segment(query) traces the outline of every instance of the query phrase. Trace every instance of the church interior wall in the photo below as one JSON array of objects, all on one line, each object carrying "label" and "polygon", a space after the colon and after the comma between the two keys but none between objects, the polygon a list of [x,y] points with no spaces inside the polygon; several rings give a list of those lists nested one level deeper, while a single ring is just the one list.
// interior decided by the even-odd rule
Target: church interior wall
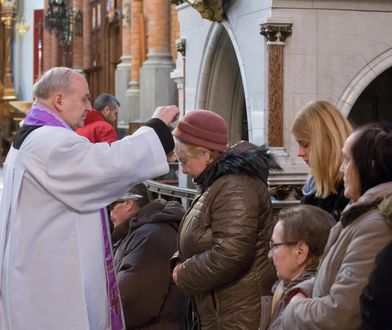
[{"label": "church interior wall", "polygon": [[[266,142],[265,95],[265,80],[264,76],[265,52],[265,45],[263,37],[259,33],[259,25],[263,18],[269,15],[262,2],[258,1],[249,1],[249,7],[243,2],[236,2],[229,10],[227,14],[228,19],[223,24],[229,36],[235,50],[244,87],[248,121],[249,137],[252,142],[260,144]],[[205,104],[204,95],[200,95],[199,87],[203,85],[204,81],[210,79],[210,71],[201,72],[200,67],[209,67],[203,65],[204,55],[209,51],[209,47],[217,47],[210,42],[214,24],[219,24],[202,19],[199,13],[186,4],[178,6],[181,30],[180,37],[186,39],[186,109],[196,108]]]},{"label": "church interior wall", "polygon": [[[284,119],[282,158],[286,173],[291,173],[299,178],[305,178],[309,170],[301,158],[297,157],[298,146],[289,129],[298,110],[309,101],[317,99],[325,99],[339,106],[343,106],[342,112],[347,116],[351,107],[359,95],[374,78],[387,68],[390,57],[383,59],[382,71],[376,64],[377,59],[391,49],[392,35],[387,32],[392,30],[392,2],[385,0],[375,2],[367,0],[349,1],[272,0],[274,1],[231,1],[226,14],[228,18],[221,23],[215,23],[202,19],[199,13],[186,4],[178,6],[181,31],[181,38],[187,39],[186,101],[188,109],[203,103],[198,89],[206,79],[210,79],[208,71],[201,72],[206,47],[213,47],[209,43],[214,24],[222,24],[230,38],[236,54],[243,84],[248,122],[249,140],[257,144],[266,143],[268,126],[267,95],[267,46],[266,39],[260,35],[260,25],[270,19],[288,21],[292,23],[292,34],[286,39],[284,47]],[[365,70],[364,77],[360,80],[357,75]],[[356,86],[355,81],[360,81],[363,85]]]},{"label": "church interior wall", "polygon": [[[290,125],[297,111],[310,100],[317,99],[325,99],[339,106],[346,106],[341,111],[347,116],[356,99],[351,99],[349,104],[341,99],[350,85],[351,95],[358,96],[366,86],[353,86],[352,82],[359,72],[367,68],[372,61],[390,49],[392,44],[392,35],[384,32],[392,30],[392,12],[364,11],[351,11],[316,9],[281,9],[272,11],[275,17],[290,17],[293,23],[293,32],[291,37],[287,40],[285,48],[284,84],[284,141],[294,164],[299,164],[303,161],[296,157],[298,145],[289,132]],[[373,78],[369,77],[364,85],[369,84]],[[355,94],[355,89],[359,90]]]}]

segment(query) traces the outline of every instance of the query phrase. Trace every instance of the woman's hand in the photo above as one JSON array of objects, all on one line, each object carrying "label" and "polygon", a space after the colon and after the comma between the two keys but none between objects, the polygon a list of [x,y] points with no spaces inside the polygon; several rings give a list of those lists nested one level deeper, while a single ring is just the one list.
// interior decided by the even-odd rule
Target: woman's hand
[{"label": "woman's hand", "polygon": [[176,285],[177,285],[177,283],[178,271],[182,264],[180,263],[178,263],[175,267],[172,274],[173,280]]}]

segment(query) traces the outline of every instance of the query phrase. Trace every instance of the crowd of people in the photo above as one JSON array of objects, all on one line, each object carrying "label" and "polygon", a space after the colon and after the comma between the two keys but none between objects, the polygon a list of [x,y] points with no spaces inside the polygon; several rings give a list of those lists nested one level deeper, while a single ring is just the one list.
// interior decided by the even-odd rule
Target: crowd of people
[{"label": "crowd of people", "polygon": [[[216,113],[206,110],[188,111],[179,121],[173,131],[169,126],[180,116],[176,106],[158,107],[149,121],[131,135],[118,140],[115,124],[120,104],[114,96],[106,93],[100,95],[91,106],[87,81],[80,73],[68,68],[51,68],[33,85],[34,103],[16,135],[4,165],[4,187],[0,217],[0,330],[45,329],[118,330],[122,329],[193,330],[238,329],[250,330],[333,329],[389,329],[392,288],[390,284],[392,253],[392,122],[371,123],[354,129],[337,108],[327,101],[318,100],[309,103],[299,110],[290,130],[298,143],[298,154],[310,168],[310,175],[303,188],[304,195],[299,206],[282,209],[276,220],[272,215],[271,197],[268,188],[268,174],[282,170],[271,149],[244,141],[229,146],[229,129],[224,119]],[[179,202],[152,199],[143,181],[169,173],[167,159],[174,155],[180,164],[182,172],[190,176],[198,188],[198,194],[186,211]]]}]

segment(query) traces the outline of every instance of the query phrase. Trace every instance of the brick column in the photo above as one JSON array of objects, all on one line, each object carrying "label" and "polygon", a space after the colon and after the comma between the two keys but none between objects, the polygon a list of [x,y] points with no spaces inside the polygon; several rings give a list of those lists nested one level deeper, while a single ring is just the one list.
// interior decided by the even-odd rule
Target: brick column
[{"label": "brick column", "polygon": [[261,25],[261,34],[265,36],[267,40],[268,50],[268,144],[272,147],[283,147],[283,97],[284,79],[283,75],[284,59],[284,51],[283,53],[286,38],[291,35],[292,29],[292,25],[283,23],[266,23]]},{"label": "brick column", "polygon": [[131,62],[130,77],[126,94],[129,106],[129,122],[131,123],[140,122],[140,73],[141,59],[145,57],[144,51],[142,46],[145,42],[146,37],[144,28],[143,1],[141,0],[131,0],[131,24],[130,39],[131,45],[130,49],[131,53]]},{"label": "brick column", "polygon": [[83,32],[81,26],[79,26],[81,18],[83,7],[83,0],[73,0],[73,27],[72,25],[73,34],[72,38],[73,38],[72,46],[73,68],[81,72],[83,68],[83,53],[84,49],[83,40]]},{"label": "brick column", "polygon": [[51,53],[49,54],[50,64],[49,68],[58,66],[59,65],[59,61],[58,59],[59,55],[59,51],[58,47],[59,47],[57,38],[54,31],[50,35]]},{"label": "brick column", "polygon": [[91,19],[90,4],[89,0],[83,0],[83,38],[82,36],[83,42],[83,69],[87,69],[91,67]]},{"label": "brick column", "polygon": [[145,33],[142,33],[144,30],[141,25],[143,22],[143,1],[139,0],[132,0],[131,13],[131,23],[132,21],[131,30],[131,40],[132,44],[131,53],[131,62],[132,66],[131,73],[131,82],[135,82],[139,86],[140,75],[141,59],[145,57],[145,54],[142,54],[142,43],[145,44]]},{"label": "brick column", "polygon": [[175,103],[175,82],[170,78],[170,74],[174,68],[171,54],[170,41],[170,2],[166,0],[145,0],[145,16],[148,17],[147,23],[148,39],[148,45],[147,60],[143,63],[140,74],[140,115],[142,122],[150,118],[156,106]]},{"label": "brick column", "polygon": [[176,6],[177,5],[172,4],[171,7],[171,32],[170,36],[171,52],[173,60],[173,62],[176,62],[177,56],[177,47],[176,42],[179,37],[180,33],[180,30],[178,18],[178,12]]},{"label": "brick column", "polygon": [[[58,49],[58,42],[56,37],[55,32],[49,32],[44,23],[43,39],[44,37],[43,59],[43,66],[44,72],[50,69],[51,68],[59,65],[58,56],[59,56]],[[46,11],[45,9],[44,14],[45,16],[47,12],[47,8],[49,7],[49,1],[45,0],[45,5]]]},{"label": "brick column", "polygon": [[121,31],[122,35],[122,54],[120,58],[121,63],[117,65],[115,75],[115,94],[121,105],[117,123],[119,134],[121,136],[125,135],[128,130],[129,123],[131,120],[133,108],[130,102],[130,98],[127,92],[130,79],[131,67],[131,50],[133,46],[131,43],[131,37],[132,29],[131,25],[133,22],[131,16],[131,10],[132,0],[123,0],[122,5],[122,27]]}]

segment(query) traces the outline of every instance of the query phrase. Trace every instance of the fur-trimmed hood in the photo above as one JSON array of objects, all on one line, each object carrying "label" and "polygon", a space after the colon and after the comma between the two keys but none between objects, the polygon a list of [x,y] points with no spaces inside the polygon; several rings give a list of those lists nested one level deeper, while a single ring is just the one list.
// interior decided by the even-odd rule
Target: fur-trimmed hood
[{"label": "fur-trimmed hood", "polygon": [[204,191],[210,186],[219,178],[225,175],[242,175],[244,174],[253,177],[258,177],[267,185],[268,176],[270,171],[280,171],[282,169],[269,149],[265,145],[261,146],[257,146],[246,141],[242,141],[232,147],[219,158],[205,169],[199,176],[194,179],[194,182],[200,186],[202,192]]}]

